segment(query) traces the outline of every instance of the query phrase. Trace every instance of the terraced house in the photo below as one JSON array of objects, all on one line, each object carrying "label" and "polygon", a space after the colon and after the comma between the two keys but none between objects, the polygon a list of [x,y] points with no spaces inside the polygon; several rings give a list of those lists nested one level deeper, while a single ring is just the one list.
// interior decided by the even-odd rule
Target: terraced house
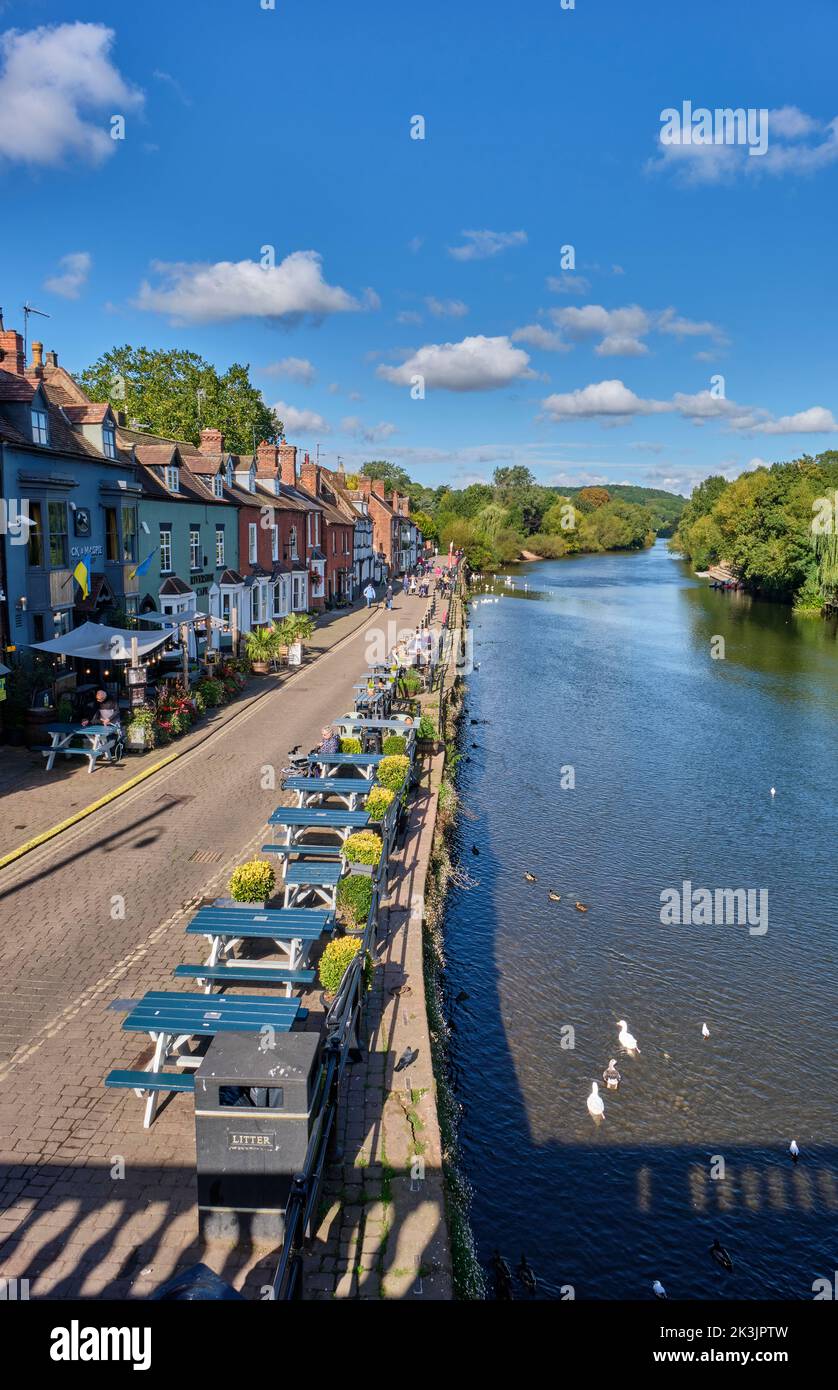
[{"label": "terraced house", "polygon": [[322,504],[325,527],[323,546],[325,554],[325,601],[327,606],[350,603],[354,595],[354,530],[356,517],[350,501],[335,486],[335,475],[318,463],[313,462],[306,453],[300,468],[300,488]]},{"label": "terraced house", "polygon": [[42,343],[32,343],[32,361],[27,367],[21,333],[5,329],[0,312],[0,472],[3,484],[0,541],[3,551],[4,636],[9,645],[19,648],[54,638],[85,621],[117,618],[137,611],[139,583],[133,573],[138,558],[140,485],[132,445],[120,440],[116,417],[108,404],[91,403],[51,351],[44,356]]}]

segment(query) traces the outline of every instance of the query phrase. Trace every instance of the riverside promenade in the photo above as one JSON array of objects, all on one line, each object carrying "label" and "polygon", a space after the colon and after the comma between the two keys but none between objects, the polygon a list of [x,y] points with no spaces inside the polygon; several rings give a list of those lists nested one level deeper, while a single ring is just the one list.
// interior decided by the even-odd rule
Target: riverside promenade
[{"label": "riverside promenade", "polygon": [[[140,1103],[132,1096],[106,1091],[101,1082],[111,1067],[138,1064],[138,1043],[120,1029],[124,1013],[111,1005],[171,985],[171,970],[195,954],[182,929],[198,905],[223,893],[231,870],[264,843],[267,819],[282,793],[264,787],[266,767],[281,771],[290,745],[313,745],[322,725],[352,705],[352,688],[367,660],[368,644],[388,622],[415,628],[426,601],[398,594],[394,610],[346,614],[317,633],[322,651],[313,664],[275,681],[276,688],[232,707],[223,723],[162,771],[0,871],[0,911],[4,927],[0,944],[0,1137],[0,1278],[29,1279],[29,1297],[144,1298],[177,1270],[201,1258],[253,1297],[264,1296],[274,1257],[256,1249],[208,1248],[198,1237],[195,1204],[194,1118],[189,1100],[176,1096],[162,1106],[152,1128],[143,1130]],[[3,810],[13,823],[24,823],[25,792],[7,788]],[[98,772],[72,792],[86,802],[101,795]],[[304,999],[315,1027],[318,995]],[[409,1084],[419,1086],[422,1047]],[[56,794],[53,820],[63,820],[64,808]],[[370,1077],[380,1060],[372,1055]]]}]

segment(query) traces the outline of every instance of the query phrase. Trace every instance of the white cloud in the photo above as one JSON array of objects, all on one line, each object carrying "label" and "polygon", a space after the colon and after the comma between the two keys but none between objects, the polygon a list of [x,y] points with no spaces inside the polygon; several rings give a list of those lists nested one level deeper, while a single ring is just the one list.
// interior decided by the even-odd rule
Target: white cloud
[{"label": "white cloud", "polygon": [[469,307],[463,301],[454,299],[441,300],[433,296],[428,296],[425,300],[426,306],[431,314],[437,317],[463,317],[469,313]]},{"label": "white cloud", "polygon": [[563,274],[559,276],[547,276],[547,287],[551,292],[564,295],[585,294],[591,286],[589,281],[585,276],[571,274]]},{"label": "white cloud", "polygon": [[710,321],[693,321],[679,314],[671,307],[661,311],[647,310],[637,305],[630,305],[610,310],[599,304],[588,304],[580,307],[554,308],[548,311],[550,318],[570,339],[579,342],[596,337],[600,339],[594,350],[598,356],[645,356],[649,350],[645,340],[652,331],[682,339],[709,335],[721,345],[728,342],[722,330]]},{"label": "white cloud", "polygon": [[455,391],[475,391],[499,389],[518,379],[536,375],[530,368],[528,354],[512,345],[508,337],[487,337],[480,335],[466,338],[457,343],[431,344],[422,347],[399,366],[379,366],[376,374],[396,385],[410,386],[413,376],[422,376],[427,387]]},{"label": "white cloud", "polygon": [[754,426],[754,432],[769,435],[780,435],[802,433],[830,433],[838,431],[838,423],[829,409],[817,406]]},{"label": "white cloud", "polygon": [[88,252],[74,252],[63,256],[58,263],[60,273],[45,280],[44,287],[51,292],[68,299],[77,299],[88,278],[92,263],[92,255]]},{"label": "white cloud", "polygon": [[403,325],[420,325],[423,321],[422,315],[416,311],[410,310],[399,311],[396,317],[396,322]]},{"label": "white cloud", "polygon": [[384,442],[398,432],[396,426],[389,422],[381,422],[373,426],[366,426],[358,416],[349,416],[343,418],[340,423],[341,432],[358,438],[369,444]]},{"label": "white cloud", "polygon": [[34,165],[56,166],[71,158],[95,165],[103,163],[116,152],[120,142],[111,139],[109,121],[112,114],[126,115],[142,106],[144,95],[123,78],[110,59],[115,32],[101,24],[79,22],[40,27],[26,31],[11,29],[0,37],[0,113],[0,159]]},{"label": "white cloud", "polygon": [[711,337],[721,344],[727,343],[727,338],[723,331],[715,324],[710,321],[693,321],[679,314],[672,306],[655,315],[655,327],[658,332],[674,336],[680,339],[696,336],[706,336]]},{"label": "white cloud", "polygon": [[556,423],[582,419],[598,419],[607,424],[616,425],[627,424],[633,417],[670,411],[672,407],[668,403],[640,398],[618,379],[594,383],[570,393],[553,394],[542,402],[545,415]]},{"label": "white cloud", "polygon": [[571,345],[564,340],[558,332],[545,329],[542,325],[530,324],[515,330],[511,335],[511,341],[516,342],[523,342],[532,347],[551,352],[566,352],[571,351]]},{"label": "white cloud", "polygon": [[172,315],[176,322],[216,322],[245,317],[298,319],[309,314],[316,319],[332,313],[356,311],[362,307],[359,301],[342,288],[330,285],[323,279],[320,254],[312,250],[292,252],[278,265],[266,267],[255,261],[204,263],[153,263],[152,269],[161,279],[159,287],[143,282],[136,301],[139,308]]},{"label": "white cloud", "polygon": [[286,434],[295,433],[321,435],[331,434],[331,427],[322,415],[315,411],[306,409],[299,409],[283,401],[277,401],[272,408],[284,424]]},{"label": "white cloud", "polygon": [[491,258],[509,247],[521,245],[527,243],[527,234],[523,230],[509,233],[486,230],[464,230],[461,234],[465,239],[465,244],[448,248],[449,254],[457,260],[466,261]]},{"label": "white cloud", "polygon": [[311,385],[316,378],[317,373],[313,364],[307,359],[290,356],[269,364],[262,369],[265,374],[271,376],[281,376],[305,385]]},{"label": "white cloud", "polygon": [[696,185],[731,182],[738,176],[753,178],[764,176],[802,176],[814,173],[838,161],[838,117],[826,122],[817,120],[793,105],[767,111],[767,147],[763,155],[751,156],[747,144],[664,143],[659,141],[657,157],[646,162],[648,172],[670,172],[681,185]]}]

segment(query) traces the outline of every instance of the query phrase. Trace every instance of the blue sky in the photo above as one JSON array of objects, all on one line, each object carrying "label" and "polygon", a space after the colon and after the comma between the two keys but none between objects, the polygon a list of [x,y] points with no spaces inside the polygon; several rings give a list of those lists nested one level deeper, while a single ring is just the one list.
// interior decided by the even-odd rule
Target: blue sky
[{"label": "blue sky", "polygon": [[[349,468],[371,457],[391,457],[422,482],[464,485],[509,462],[526,462],[543,482],[634,481],[686,491],[701,477],[838,446],[834,293],[838,109],[833,60],[838,30],[835,0],[808,0],[803,13],[779,0],[735,7],[719,0],[681,9],[659,0],[578,0],[571,11],[555,0],[396,6],[389,0],[281,0],[265,11],[260,0],[144,0],[143,4],[0,0],[0,298],[7,326],[19,326],[24,298],[52,316],[33,323],[72,371],[117,343],[188,346],[223,367],[244,360],[270,404],[281,402],[289,439]],[[768,152],[753,158],[744,146],[663,147],[661,112],[689,100],[696,107],[768,110]],[[125,117],[125,140],[110,139],[112,115]],[[410,139],[414,116],[425,118],[425,139]],[[562,269],[562,247],[574,247],[575,271]],[[416,376],[424,377],[424,399],[410,395]]]}]

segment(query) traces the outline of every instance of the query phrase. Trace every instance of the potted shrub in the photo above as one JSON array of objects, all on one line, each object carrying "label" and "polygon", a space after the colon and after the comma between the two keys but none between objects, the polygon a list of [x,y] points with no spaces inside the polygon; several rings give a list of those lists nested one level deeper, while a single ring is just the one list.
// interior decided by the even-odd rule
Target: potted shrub
[{"label": "potted shrub", "polygon": [[423,713],[419,721],[416,734],[418,747],[424,752],[433,752],[437,738],[437,730],[435,722],[430,715]]},{"label": "potted shrub", "polygon": [[386,787],[395,792],[399,791],[403,788],[408,775],[410,764],[409,758],[405,755],[385,756],[378,765],[376,779],[381,786]]},{"label": "potted shrub", "polygon": [[404,755],[406,748],[406,741],[405,736],[394,734],[384,738],[382,745],[382,751],[384,755],[389,756]]},{"label": "potted shrub", "polygon": [[[344,976],[352,961],[361,949],[361,939],[357,936],[336,937],[328,943],[322,954],[319,965],[319,979],[324,992],[323,1001],[325,1005],[331,1004],[336,996]],[[364,961],[364,982],[366,989],[370,987],[372,971],[372,962],[367,952]]]},{"label": "potted shrub", "polygon": [[271,661],[276,657],[279,641],[277,630],[272,627],[261,627],[248,632],[245,639],[245,646],[248,660],[252,663],[252,668],[256,673],[263,674],[268,673]]},{"label": "potted shrub", "polygon": [[367,796],[365,804],[365,808],[373,822],[382,822],[387,812],[395,797],[396,793],[391,789],[381,786],[375,786]]},{"label": "potted shrub", "polygon": [[379,864],[383,848],[383,843],[380,836],[373,831],[363,830],[351,834],[344,843],[343,850],[343,856],[347,863],[359,866],[363,868],[374,868]]},{"label": "potted shrub", "polygon": [[340,752],[344,754],[361,754],[362,750],[361,740],[356,737],[344,737],[340,739]]},{"label": "potted shrub", "polygon": [[130,751],[142,752],[154,747],[156,742],[155,715],[153,710],[146,706],[135,708],[126,727],[126,746]]},{"label": "potted shrub", "polygon": [[336,900],[338,920],[345,929],[351,931],[363,931],[366,926],[373,898],[373,883],[370,877],[353,874],[344,877],[339,881]]},{"label": "potted shrub", "polygon": [[255,859],[238,866],[232,873],[228,886],[233,903],[255,905],[262,907],[273,896],[276,878],[273,866],[267,861]]}]

